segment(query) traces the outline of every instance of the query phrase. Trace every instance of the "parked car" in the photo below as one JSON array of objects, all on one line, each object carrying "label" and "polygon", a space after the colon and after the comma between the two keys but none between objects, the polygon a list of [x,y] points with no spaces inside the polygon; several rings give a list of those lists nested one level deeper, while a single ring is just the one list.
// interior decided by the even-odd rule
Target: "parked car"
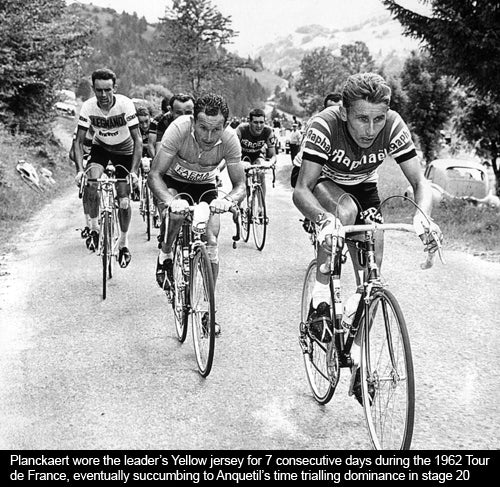
[{"label": "parked car", "polygon": [[[453,159],[436,159],[427,165],[424,175],[430,181],[433,192],[433,203],[439,203],[445,197],[466,199],[470,198],[479,199],[485,198],[489,192],[489,184],[488,175],[485,167],[481,164],[477,162],[469,160]],[[409,186],[405,191],[405,196],[414,198],[412,186]]]},{"label": "parked car", "polygon": [[76,114],[76,106],[70,103],[60,101],[55,103],[54,107],[55,107],[56,111],[63,115],[75,116]]}]

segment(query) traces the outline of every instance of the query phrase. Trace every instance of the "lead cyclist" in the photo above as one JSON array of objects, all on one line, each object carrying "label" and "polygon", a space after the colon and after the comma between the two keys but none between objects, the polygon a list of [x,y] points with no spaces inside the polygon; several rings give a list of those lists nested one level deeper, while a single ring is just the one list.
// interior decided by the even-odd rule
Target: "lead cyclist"
[{"label": "lead cyclist", "polygon": [[[377,169],[389,156],[393,157],[413,188],[417,205],[429,216],[432,210],[432,190],[424,176],[409,130],[398,113],[390,109],[391,89],[382,77],[374,73],[361,73],[348,77],[342,91],[342,106],[328,107],[313,118],[307,130],[303,144],[302,163],[293,196],[294,203],[304,216],[316,224],[319,231],[318,238],[317,271],[308,320],[317,338],[325,342],[331,341],[333,334],[331,312],[332,305],[329,284],[329,275],[319,271],[326,261],[331,250],[331,235],[336,233],[342,225],[383,221],[379,208],[380,202],[377,185],[378,179]],[[425,218],[417,211],[414,217],[414,226],[423,243],[425,252],[435,252],[442,238],[442,234],[437,224]],[[383,240],[379,239],[380,243],[376,250],[377,264],[381,265],[383,252]],[[346,193],[354,196],[360,205],[360,209],[350,197],[339,198]],[[361,401],[360,387],[355,385],[354,392],[357,399]],[[354,257],[352,261],[356,271],[362,268]],[[353,372],[359,385],[359,369],[355,366]]]}]

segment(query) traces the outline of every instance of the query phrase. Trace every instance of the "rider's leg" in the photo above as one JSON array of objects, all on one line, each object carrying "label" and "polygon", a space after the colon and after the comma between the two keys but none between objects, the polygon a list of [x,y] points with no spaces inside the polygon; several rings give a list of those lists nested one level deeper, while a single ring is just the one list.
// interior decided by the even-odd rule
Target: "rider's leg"
[{"label": "rider's leg", "polygon": [[120,236],[118,244],[119,248],[128,247],[128,234],[131,218],[132,211],[130,201],[130,193],[129,184],[125,182],[118,182],[116,185],[117,196],[119,205],[118,216],[120,227]]},{"label": "rider's leg", "polygon": [[[331,180],[321,180],[316,186],[314,190],[314,194],[323,208],[339,218],[342,224],[346,225],[355,223],[357,212],[357,208],[354,202],[350,198],[342,197],[340,204],[338,204],[339,198],[346,192]],[[324,249],[320,247],[317,254],[317,268],[316,281],[313,292],[313,306],[316,307],[320,302],[324,301],[331,305],[331,296],[329,288],[329,274],[320,272],[321,266],[327,262],[331,254]]]},{"label": "rider's leg", "polygon": [[207,239],[207,251],[212,267],[214,282],[214,287],[217,280],[219,269],[218,242],[218,236],[220,229],[220,215],[214,214],[210,216],[207,227],[207,231],[206,235]]},{"label": "rider's leg", "polygon": [[[85,188],[83,198],[86,204],[90,221],[90,230],[98,232],[99,230],[99,205],[98,184],[94,182],[90,182]],[[87,176],[91,179],[96,179],[102,176],[104,169],[102,165],[94,163],[90,163],[87,172]]]}]

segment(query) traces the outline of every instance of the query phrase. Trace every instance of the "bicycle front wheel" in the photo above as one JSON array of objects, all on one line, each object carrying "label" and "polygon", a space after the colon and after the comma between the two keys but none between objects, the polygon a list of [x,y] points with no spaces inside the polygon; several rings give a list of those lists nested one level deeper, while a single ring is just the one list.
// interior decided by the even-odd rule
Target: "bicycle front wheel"
[{"label": "bicycle front wheel", "polygon": [[252,201],[252,220],[254,240],[257,249],[261,251],[264,247],[266,239],[267,227],[267,218],[265,200],[261,186],[257,186],[253,194]]},{"label": "bicycle front wheel", "polygon": [[151,214],[150,195],[150,191],[145,182],[144,184],[144,192],[145,196],[144,201],[144,209],[145,213],[144,216],[146,223],[146,227],[147,241],[150,241],[151,235]]},{"label": "bicycle front wheel", "polygon": [[102,297],[104,301],[107,296],[107,283],[108,277],[111,277],[111,269],[112,247],[111,227],[112,223],[110,214],[106,212],[103,217],[103,221],[101,227],[101,243],[100,241],[101,248],[102,270]]},{"label": "bicycle front wheel", "polygon": [[415,403],[414,372],[409,337],[405,321],[399,305],[393,294],[384,288],[375,291],[368,309],[368,334],[365,322],[362,329],[361,354],[361,388],[365,415],[372,444],[375,449],[409,449],[413,434]]},{"label": "bicycle front wheel", "polygon": [[[316,272],[317,264],[315,258],[309,265],[305,277],[303,287],[301,303],[301,311],[300,342],[303,354],[304,363],[307,377],[311,390],[316,401],[321,404],[327,404],[333,396],[339,377],[338,357],[332,340],[327,344],[320,342],[309,333],[307,321],[311,302],[313,289],[316,278]],[[330,371],[336,372],[332,375]]]},{"label": "bicycle front wheel", "polygon": [[250,234],[251,214],[250,207],[248,207],[245,199],[241,204],[240,208],[241,222],[241,236],[244,242],[248,242]]},{"label": "bicycle front wheel", "polygon": [[204,246],[200,245],[196,250],[193,258],[191,267],[190,298],[192,325],[192,329],[195,353],[199,372],[203,377],[207,377],[211,370],[213,361],[215,344],[215,304],[213,274],[208,255]]},{"label": "bicycle front wheel", "polygon": [[182,234],[178,234],[174,248],[173,267],[173,288],[171,291],[171,300],[174,316],[176,331],[178,339],[182,344],[185,341],[187,333],[188,323],[188,306],[189,286],[185,275],[183,257],[183,241]]}]

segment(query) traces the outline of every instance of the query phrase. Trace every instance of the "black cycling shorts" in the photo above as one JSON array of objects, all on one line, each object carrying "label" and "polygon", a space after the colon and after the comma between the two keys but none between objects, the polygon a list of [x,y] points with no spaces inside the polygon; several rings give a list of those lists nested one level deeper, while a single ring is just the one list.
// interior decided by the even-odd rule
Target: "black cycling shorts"
[{"label": "black cycling shorts", "polygon": [[[348,194],[352,195],[357,201],[356,205],[360,210],[358,213],[355,224],[361,224],[369,222],[383,223],[383,218],[380,209],[380,205],[381,201],[378,192],[377,183],[363,183],[356,185],[344,185],[335,183],[338,187]],[[328,178],[322,178],[319,182],[322,180],[332,181]]]},{"label": "black cycling shorts", "polygon": [[126,178],[131,170],[132,166],[133,156],[132,154],[118,154],[110,152],[105,148],[95,144],[93,144],[90,151],[90,162],[101,165],[105,168],[110,161],[116,168],[115,177],[120,179],[122,178]]},{"label": "black cycling shorts", "polygon": [[[190,202],[198,203],[202,201],[206,202],[210,204],[212,200],[218,198],[218,191],[215,183],[194,184],[188,181],[180,181],[164,174],[163,179],[168,188],[176,190],[179,193],[184,193],[181,198]],[[193,200],[192,200],[184,194],[188,194]]]}]

